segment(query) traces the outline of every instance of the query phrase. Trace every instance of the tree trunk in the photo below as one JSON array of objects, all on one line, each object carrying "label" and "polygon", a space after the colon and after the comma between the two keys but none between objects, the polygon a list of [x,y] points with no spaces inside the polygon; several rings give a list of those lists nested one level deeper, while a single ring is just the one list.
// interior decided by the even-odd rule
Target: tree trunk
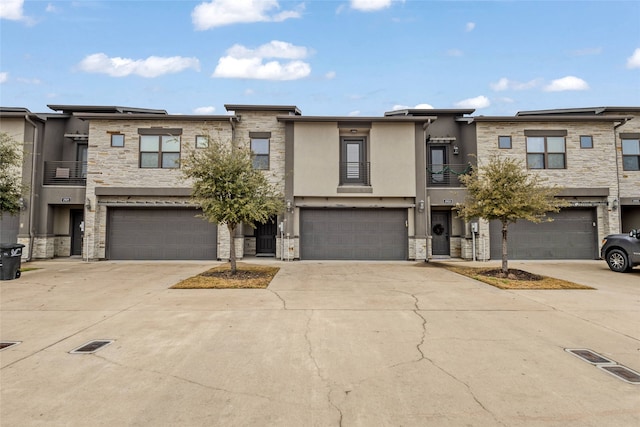
[{"label": "tree trunk", "polygon": [[508,223],[504,221],[502,223],[502,265],[501,269],[506,278],[508,274],[508,262],[507,241]]},{"label": "tree trunk", "polygon": [[235,241],[235,237],[236,225],[227,224],[228,229],[230,238],[230,251],[229,258],[231,270],[231,275],[235,275],[237,271],[236,256]]}]

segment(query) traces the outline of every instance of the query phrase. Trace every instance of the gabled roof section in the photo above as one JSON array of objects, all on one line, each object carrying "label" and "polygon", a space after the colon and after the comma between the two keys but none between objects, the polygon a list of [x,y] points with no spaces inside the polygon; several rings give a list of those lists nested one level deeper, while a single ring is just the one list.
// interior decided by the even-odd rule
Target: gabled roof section
[{"label": "gabled roof section", "polygon": [[226,111],[232,111],[236,112],[241,111],[270,111],[287,112],[290,114],[299,116],[302,114],[298,107],[293,105],[253,105],[231,104],[225,104]]},{"label": "gabled roof section", "polygon": [[106,106],[84,105],[59,105],[49,104],[48,107],[55,111],[59,111],[66,114],[70,114],[79,112],[84,113],[109,113],[132,114],[154,114],[167,115],[167,111],[165,110],[128,107],[118,106]]},{"label": "gabled roof section", "polygon": [[453,115],[460,116],[472,114],[476,109],[400,109],[402,110],[397,110],[385,112],[384,116],[427,116],[448,115]]}]

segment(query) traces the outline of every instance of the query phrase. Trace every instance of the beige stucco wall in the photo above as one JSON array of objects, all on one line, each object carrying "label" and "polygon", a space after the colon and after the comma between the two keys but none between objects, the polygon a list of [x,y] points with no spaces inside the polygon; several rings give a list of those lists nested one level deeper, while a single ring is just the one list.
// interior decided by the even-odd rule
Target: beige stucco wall
[{"label": "beige stucco wall", "polygon": [[355,197],[415,197],[415,130],[413,124],[381,123],[373,123],[369,132],[359,130],[356,134],[347,133],[343,135],[367,135],[367,148],[371,174],[371,193],[338,193],[340,158],[340,139],[341,133],[335,122],[331,123],[295,123],[294,132],[294,196],[334,197],[338,196]]}]

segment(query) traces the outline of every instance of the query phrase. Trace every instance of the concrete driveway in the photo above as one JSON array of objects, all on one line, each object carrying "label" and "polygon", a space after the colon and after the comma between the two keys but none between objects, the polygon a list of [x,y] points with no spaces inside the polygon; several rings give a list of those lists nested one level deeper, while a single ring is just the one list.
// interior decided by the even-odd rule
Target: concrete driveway
[{"label": "concrete driveway", "polygon": [[[640,269],[630,274],[611,273],[603,262],[510,262],[510,267],[565,278],[598,288],[591,291],[503,291],[427,264],[405,263],[295,262],[257,261],[282,267],[268,290],[169,290],[171,284],[212,267],[212,263],[46,261],[28,264],[41,270],[27,272],[18,280],[0,282],[0,339],[23,342],[0,352],[0,425],[5,426],[55,425],[254,426],[640,426],[640,385],[632,385],[566,352],[564,348],[587,348],[640,372]],[[112,344],[88,356],[68,352],[95,338],[115,340]]]}]

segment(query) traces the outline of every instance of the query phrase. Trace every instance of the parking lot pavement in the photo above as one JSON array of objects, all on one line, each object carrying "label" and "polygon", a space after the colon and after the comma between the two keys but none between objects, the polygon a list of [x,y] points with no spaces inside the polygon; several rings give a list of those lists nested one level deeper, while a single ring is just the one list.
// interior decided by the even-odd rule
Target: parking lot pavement
[{"label": "parking lot pavement", "polygon": [[[0,352],[0,425],[56,425],[393,426],[456,425],[553,426],[637,426],[640,422],[640,385],[632,385],[567,352],[565,348],[590,349],[622,365],[640,372],[640,272],[620,274],[610,272],[602,262],[510,262],[510,267],[567,279],[596,288],[588,291],[503,291],[425,263],[321,262],[281,262],[258,259],[254,262],[278,265],[282,269],[266,290],[170,290],[171,285],[219,263],[191,262],[83,262],[53,260],[28,264],[40,270],[25,272],[19,280],[0,282],[0,339],[22,342]],[[69,354],[71,350],[96,338],[114,342],[93,354]]]}]

